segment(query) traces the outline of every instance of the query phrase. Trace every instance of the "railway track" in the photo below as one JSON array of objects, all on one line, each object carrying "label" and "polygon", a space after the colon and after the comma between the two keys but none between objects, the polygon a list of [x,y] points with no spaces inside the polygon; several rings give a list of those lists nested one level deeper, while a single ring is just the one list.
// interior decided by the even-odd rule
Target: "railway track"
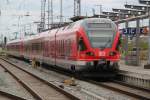
[{"label": "railway track", "polygon": [[40,100],[50,100],[54,99],[59,100],[80,100],[79,98],[73,95],[59,87],[51,83],[36,76],[29,72],[28,72],[20,67],[15,65],[12,63],[6,60],[7,59],[0,58],[0,66],[2,67],[9,73],[18,81],[22,84],[24,88],[25,88],[32,94],[35,99]]},{"label": "railway track", "polygon": [[0,99],[3,100],[13,100],[11,99],[16,100],[25,100],[27,99],[14,95],[4,91],[0,90]]},{"label": "railway track", "polygon": [[[108,89],[119,93],[124,94],[132,98],[135,98],[137,100],[137,99],[140,100],[150,100],[150,89],[147,89],[140,87],[132,85],[116,80],[111,80],[104,82],[100,82],[92,80],[82,78],[78,76],[74,75],[73,76],[75,77],[80,80],[86,81],[90,83],[95,84]],[[65,73],[61,71],[56,70],[58,69],[55,70],[54,68],[54,71],[58,71],[56,72],[64,74],[68,76],[72,76],[70,73]]]},{"label": "railway track", "polygon": [[150,91],[145,89],[141,89],[141,88],[129,85],[118,81],[114,82],[116,81],[108,82],[99,82],[91,80],[86,80],[89,82],[100,86],[111,90],[114,91],[124,94],[125,94],[136,99],[141,100],[150,100]]}]

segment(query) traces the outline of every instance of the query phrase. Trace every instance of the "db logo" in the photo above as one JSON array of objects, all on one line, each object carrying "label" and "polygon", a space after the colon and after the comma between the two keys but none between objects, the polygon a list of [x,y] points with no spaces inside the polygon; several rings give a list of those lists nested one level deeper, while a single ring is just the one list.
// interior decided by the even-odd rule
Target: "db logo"
[{"label": "db logo", "polygon": [[100,53],[99,51],[99,56],[105,56],[106,54],[106,53],[101,51]]}]

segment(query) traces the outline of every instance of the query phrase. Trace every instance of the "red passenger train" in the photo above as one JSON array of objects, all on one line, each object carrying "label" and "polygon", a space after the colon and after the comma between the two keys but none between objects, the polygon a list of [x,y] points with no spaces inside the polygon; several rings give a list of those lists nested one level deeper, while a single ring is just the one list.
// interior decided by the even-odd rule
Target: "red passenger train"
[{"label": "red passenger train", "polygon": [[30,37],[17,40],[15,40],[8,42],[6,46],[7,48],[7,53],[11,55],[19,57],[23,57],[27,59],[36,59],[36,61],[39,61],[51,65],[53,65],[58,68],[61,68],[75,72],[97,72],[100,74],[103,72],[110,72],[116,70],[118,65],[117,64],[120,58],[119,47],[119,39],[120,35],[116,25],[111,20],[103,18],[88,18],[70,24],[67,26],[55,29],[50,30],[34,35]]}]

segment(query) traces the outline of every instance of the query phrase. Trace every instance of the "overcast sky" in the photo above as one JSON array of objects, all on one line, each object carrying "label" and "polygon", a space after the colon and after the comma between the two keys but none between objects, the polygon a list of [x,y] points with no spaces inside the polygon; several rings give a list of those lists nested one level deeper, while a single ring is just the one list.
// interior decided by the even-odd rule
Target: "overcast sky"
[{"label": "overcast sky", "polygon": [[[24,24],[31,23],[33,24],[33,22],[41,20],[40,19],[40,6],[41,0],[0,0],[0,7],[2,14],[1,12],[0,21],[0,33],[6,34],[10,33],[9,34],[13,32],[18,31],[18,29],[20,29],[20,27],[18,28],[17,24],[18,25],[21,26],[21,25],[23,26]],[[83,15],[92,15],[92,9],[93,7],[96,11],[96,13],[99,13],[99,8],[95,5],[101,4],[103,9],[103,11],[111,11],[112,8],[124,8],[124,4],[126,3],[131,4],[138,4],[138,0],[81,0],[82,14]],[[73,0],[63,0],[63,14],[65,17],[64,19],[68,20],[68,17],[73,16]],[[55,20],[58,20],[56,16],[59,16],[60,6],[60,0],[53,0],[54,4],[54,10]],[[22,16],[29,12],[31,16],[28,17]]]}]

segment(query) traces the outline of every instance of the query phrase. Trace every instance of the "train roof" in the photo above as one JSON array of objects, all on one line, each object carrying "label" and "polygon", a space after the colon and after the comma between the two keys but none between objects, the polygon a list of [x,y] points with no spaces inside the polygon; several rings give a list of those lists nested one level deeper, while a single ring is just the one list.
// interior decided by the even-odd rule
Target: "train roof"
[{"label": "train roof", "polygon": [[79,25],[79,26],[84,24],[85,23],[115,23],[113,21],[107,18],[85,18],[85,19],[77,21],[78,22],[74,22],[74,24]]},{"label": "train roof", "polygon": [[23,42],[28,41],[34,39],[38,39],[44,37],[48,35],[49,31],[46,31],[44,32],[30,36],[24,37],[26,38],[21,38],[14,40],[8,42],[7,44],[15,43],[23,41],[25,41]]}]

